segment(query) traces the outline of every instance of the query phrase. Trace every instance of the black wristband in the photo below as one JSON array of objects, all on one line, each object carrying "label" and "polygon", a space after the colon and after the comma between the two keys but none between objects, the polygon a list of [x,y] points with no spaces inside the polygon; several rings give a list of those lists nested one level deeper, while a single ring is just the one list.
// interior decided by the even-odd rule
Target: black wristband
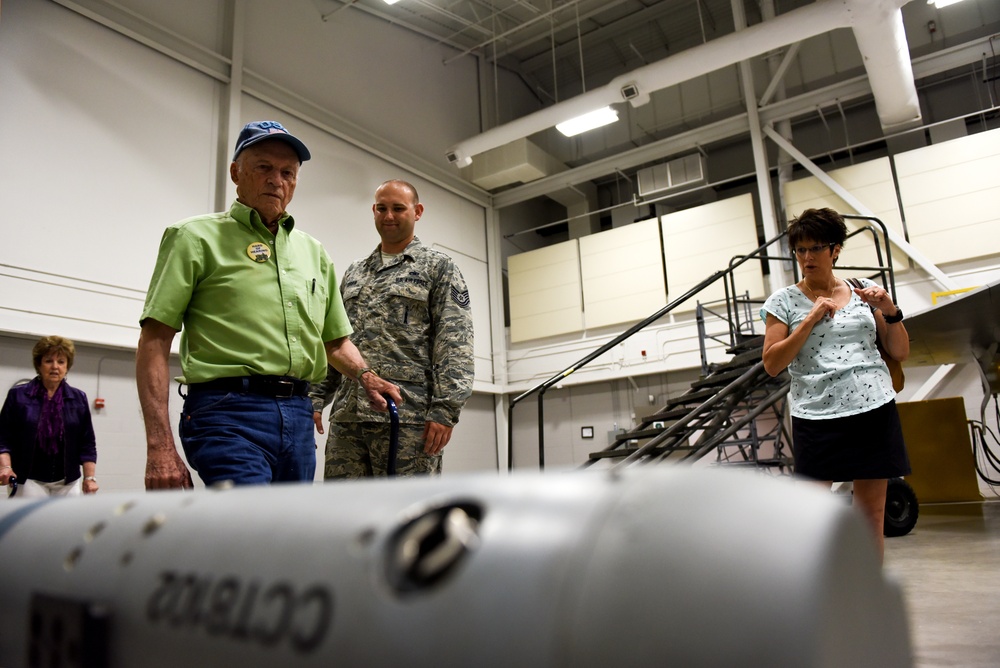
[{"label": "black wristband", "polygon": [[890,316],[883,314],[884,319],[887,324],[892,324],[897,323],[903,320],[904,316],[903,312],[897,305],[897,310],[896,315]]}]

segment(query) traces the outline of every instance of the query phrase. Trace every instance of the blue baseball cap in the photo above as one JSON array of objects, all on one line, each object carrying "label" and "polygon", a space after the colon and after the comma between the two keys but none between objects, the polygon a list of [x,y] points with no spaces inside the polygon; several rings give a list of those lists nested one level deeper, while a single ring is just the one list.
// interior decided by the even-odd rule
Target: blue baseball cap
[{"label": "blue baseball cap", "polygon": [[239,134],[233,158],[234,162],[241,152],[248,147],[261,141],[272,139],[282,140],[290,145],[296,152],[301,163],[310,159],[311,154],[303,142],[291,134],[278,121],[254,121],[245,125]]}]

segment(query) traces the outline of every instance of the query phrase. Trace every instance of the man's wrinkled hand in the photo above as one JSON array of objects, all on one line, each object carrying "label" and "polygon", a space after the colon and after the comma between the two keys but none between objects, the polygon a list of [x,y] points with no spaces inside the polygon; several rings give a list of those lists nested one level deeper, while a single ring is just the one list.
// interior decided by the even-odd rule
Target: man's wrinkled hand
[{"label": "man's wrinkled hand", "polygon": [[174,450],[172,458],[168,452],[165,456],[148,456],[145,475],[145,485],[147,490],[174,489],[193,489],[193,484],[190,473],[178,454]]},{"label": "man's wrinkled hand", "polygon": [[371,408],[377,411],[387,411],[388,405],[385,399],[382,395],[387,393],[397,406],[401,405],[403,401],[399,387],[391,383],[372,373],[367,373],[362,376],[361,381],[368,396]]}]

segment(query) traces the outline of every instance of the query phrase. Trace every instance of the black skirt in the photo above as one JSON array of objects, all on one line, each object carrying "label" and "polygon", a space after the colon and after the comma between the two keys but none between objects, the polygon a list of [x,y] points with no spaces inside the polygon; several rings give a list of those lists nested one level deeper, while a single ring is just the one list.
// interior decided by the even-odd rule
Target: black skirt
[{"label": "black skirt", "polygon": [[792,417],[794,466],[796,475],[812,479],[835,482],[862,479],[884,479],[907,475],[911,472],[895,400],[873,410],[847,417],[817,420]]}]

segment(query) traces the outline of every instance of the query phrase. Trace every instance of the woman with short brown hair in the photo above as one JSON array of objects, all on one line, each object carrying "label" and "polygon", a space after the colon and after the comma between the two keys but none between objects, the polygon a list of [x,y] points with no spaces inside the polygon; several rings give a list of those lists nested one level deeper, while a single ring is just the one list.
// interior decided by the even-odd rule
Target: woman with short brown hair
[{"label": "woman with short brown hair", "polygon": [[98,489],[96,477],[96,440],[86,394],[68,384],[64,379],[75,359],[75,346],[71,340],[56,335],[40,338],[33,348],[32,357],[37,376],[29,382],[10,389],[0,414],[0,485],[8,485],[15,479],[19,497],[66,496],[95,493]]},{"label": "woman with short brown hair", "polygon": [[808,209],[789,224],[788,240],[803,276],[802,280],[769,296],[760,312],[766,323],[762,358],[766,371],[774,377],[787,368],[792,379],[789,395],[796,475],[822,482],[828,489],[833,481],[854,481],[853,501],[871,525],[880,559],[884,551],[883,522],[888,479],[911,473],[904,442],[890,373],[877,348],[876,338],[882,341],[886,353],[901,362],[909,355],[909,343],[901,311],[884,288],[868,279],[860,279],[858,288],[833,273],[848,232],[842,216],[832,209]]}]

